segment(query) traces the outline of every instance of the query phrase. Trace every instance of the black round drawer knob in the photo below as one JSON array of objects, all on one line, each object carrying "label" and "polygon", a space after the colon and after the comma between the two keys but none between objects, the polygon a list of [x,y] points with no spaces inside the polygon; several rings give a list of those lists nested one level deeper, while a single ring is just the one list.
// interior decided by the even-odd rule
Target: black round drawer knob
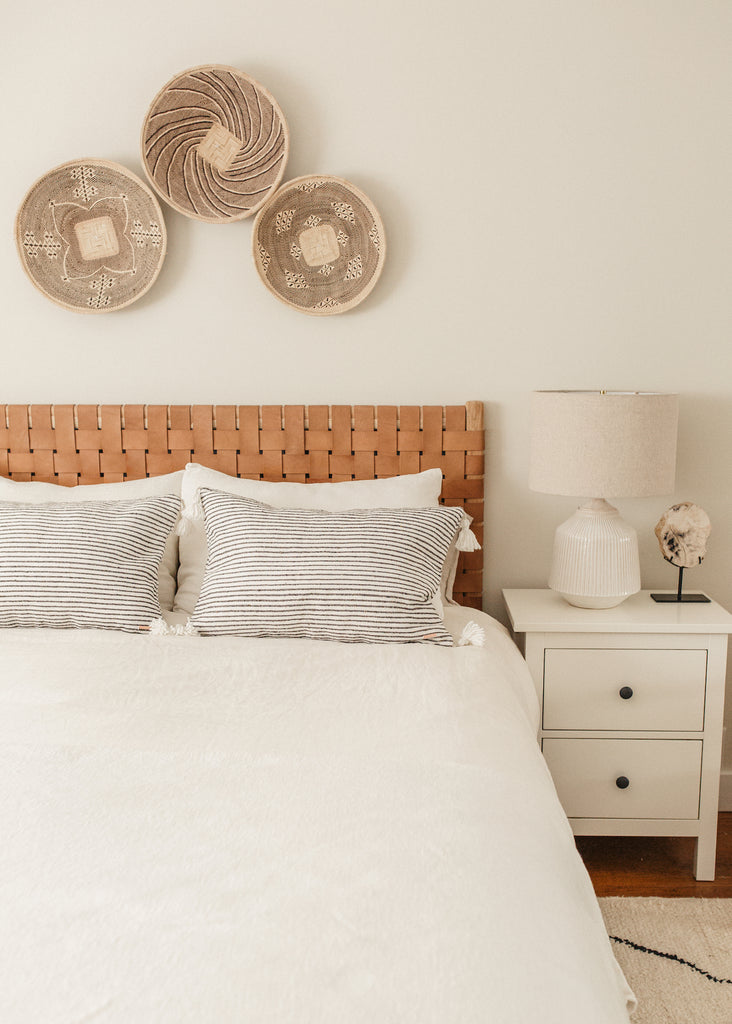
[{"label": "black round drawer knob", "polygon": [[624,700],[630,699],[633,695],[633,689],[629,686],[626,685],[620,688],[619,693],[620,697]]},{"label": "black round drawer knob", "polygon": [[621,776],[616,779],[616,786],[620,789],[625,789],[629,787],[630,783],[629,779],[625,776]]}]

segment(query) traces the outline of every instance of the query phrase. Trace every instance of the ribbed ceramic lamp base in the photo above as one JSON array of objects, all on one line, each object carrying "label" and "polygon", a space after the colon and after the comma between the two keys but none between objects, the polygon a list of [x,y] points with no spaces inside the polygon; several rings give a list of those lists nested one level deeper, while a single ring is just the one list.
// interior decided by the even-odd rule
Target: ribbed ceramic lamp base
[{"label": "ribbed ceramic lamp base", "polygon": [[594,499],[580,508],[565,522],[558,527],[556,532],[552,565],[548,585],[563,596],[567,602],[578,607],[595,608],[612,608],[640,590],[640,572],[636,531],[622,520],[617,510],[603,499]]}]

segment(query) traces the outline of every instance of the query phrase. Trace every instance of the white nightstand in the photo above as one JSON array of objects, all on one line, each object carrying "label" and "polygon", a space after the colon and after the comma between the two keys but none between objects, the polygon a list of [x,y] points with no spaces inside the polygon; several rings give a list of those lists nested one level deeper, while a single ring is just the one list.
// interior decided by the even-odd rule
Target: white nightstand
[{"label": "white nightstand", "polygon": [[697,880],[714,879],[727,643],[727,635],[732,632],[732,615],[715,602],[704,604],[662,604],[652,601],[649,591],[641,591],[615,608],[598,610],[575,608],[551,590],[503,590],[515,638],[528,663],[542,708],[539,739],[559,796],[574,831],[577,835],[681,835],[697,837],[695,873]]}]

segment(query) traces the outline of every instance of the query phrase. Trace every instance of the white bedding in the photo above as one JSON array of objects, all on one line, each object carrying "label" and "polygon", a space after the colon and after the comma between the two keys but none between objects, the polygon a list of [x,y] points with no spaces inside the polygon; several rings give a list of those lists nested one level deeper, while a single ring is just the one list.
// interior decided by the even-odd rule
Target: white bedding
[{"label": "white bedding", "polygon": [[300,640],[135,636],[99,631],[0,630],[0,1020],[5,1024],[188,1024],[392,1024],[614,1024],[627,1021],[626,1003],[632,998],[613,959],[598,907],[535,740],[535,700],[525,665],[501,627],[480,613],[449,610],[451,629],[479,616],[487,632],[486,648],[341,644]]}]

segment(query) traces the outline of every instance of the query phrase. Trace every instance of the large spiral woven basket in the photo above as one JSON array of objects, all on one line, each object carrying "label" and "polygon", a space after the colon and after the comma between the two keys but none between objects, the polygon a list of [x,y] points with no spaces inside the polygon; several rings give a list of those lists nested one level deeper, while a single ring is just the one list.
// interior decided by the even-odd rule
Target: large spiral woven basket
[{"label": "large spiral woven basket", "polygon": [[383,224],[377,210],[368,198],[352,184],[338,177],[306,176],[286,182],[256,216],[253,234],[253,258],[262,281],[275,296],[292,307],[310,315],[323,316],[341,313],[357,305],[370,293],[382,271],[386,250]]},{"label": "large spiral woven basket", "polygon": [[25,197],[17,214],[15,226],[16,241],[21,262],[32,283],[47,297],[64,308],[78,312],[102,313],[117,310],[139,299],[153,284],[161,268],[166,250],[166,232],[161,209],[150,189],[130,171],[115,162],[93,159],[80,159],[58,166],[36,181]]},{"label": "large spiral woven basket", "polygon": [[249,217],[260,208],[282,180],[289,150],[289,132],[282,111],[273,96],[254,79],[233,67],[218,65],[201,65],[178,74],[161,89],[151,104],[143,125],[141,144],[143,165],[152,185],[173,208],[192,218],[213,223],[224,223]]}]

